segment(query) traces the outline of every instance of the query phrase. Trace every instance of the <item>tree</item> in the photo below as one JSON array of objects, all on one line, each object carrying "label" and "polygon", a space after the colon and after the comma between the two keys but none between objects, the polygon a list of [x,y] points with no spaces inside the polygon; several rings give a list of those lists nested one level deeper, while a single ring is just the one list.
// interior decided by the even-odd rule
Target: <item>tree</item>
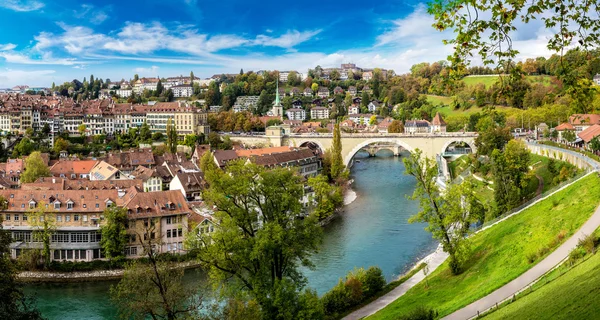
[{"label": "tree", "polygon": [[216,81],[211,81],[209,85],[205,98],[207,106],[210,106],[221,105],[221,98],[220,94],[219,83]]},{"label": "tree", "polygon": [[450,185],[446,191],[445,195],[441,194],[436,183],[436,178],[438,174],[438,169],[435,160],[423,156],[421,150],[417,149],[409,157],[404,159],[406,174],[415,177],[417,184],[411,199],[419,200],[421,211],[409,219],[409,223],[420,222],[428,223],[426,230],[430,232],[435,239],[439,240],[443,248],[450,256],[450,268],[453,274],[459,274],[462,270],[468,246],[466,237],[470,221],[470,206],[474,196],[471,185],[467,182],[459,185]]},{"label": "tree", "polygon": [[80,135],[83,136],[85,134],[86,130],[87,129],[85,124],[80,124],[77,129]]},{"label": "tree", "polygon": [[185,145],[189,147],[193,147],[199,140],[199,139],[198,135],[194,134],[189,134],[185,136],[184,141],[184,145]]},{"label": "tree", "polygon": [[[22,291],[22,284],[16,281],[16,269],[11,257],[10,245],[12,242],[11,233],[4,230],[0,219],[0,298],[0,319],[29,320],[34,320],[43,319],[39,311],[35,309],[32,302]],[[5,203],[6,199],[2,199],[2,203]]]},{"label": "tree", "polygon": [[25,161],[25,171],[21,175],[20,179],[22,183],[28,183],[35,182],[38,178],[43,177],[47,177],[52,176],[48,167],[45,163],[39,151],[35,151],[29,155]]},{"label": "tree", "polygon": [[496,205],[496,216],[500,215],[517,206],[520,202],[523,195],[522,190],[524,183],[524,177],[528,170],[529,152],[522,141],[510,140],[503,152],[497,149],[493,151],[491,155],[492,171],[494,183],[494,198]]},{"label": "tree", "polygon": [[190,83],[194,83],[195,76],[194,75],[193,71],[190,71]]},{"label": "tree", "polygon": [[262,90],[259,96],[259,98],[257,102],[255,113],[259,115],[265,114],[266,113],[271,109],[272,103],[272,102],[267,93],[266,90]]},{"label": "tree", "polygon": [[596,135],[590,142],[590,149],[595,152],[596,152],[600,151],[600,139]]},{"label": "tree", "polygon": [[482,127],[482,123],[488,121],[492,121],[489,117],[485,117],[479,120],[478,126],[479,134],[475,140],[475,144],[477,148],[477,153],[480,155],[485,155],[489,156],[495,149],[502,150],[508,141],[512,140],[512,136],[508,127],[502,127],[493,123],[488,126]]},{"label": "tree", "polygon": [[127,265],[122,279],[116,286],[112,286],[110,290],[111,298],[118,308],[121,318],[126,319],[143,319],[147,318],[171,320],[180,319],[188,319],[192,312],[196,311],[200,305],[202,298],[196,295],[196,291],[184,285],[182,281],[184,270],[175,266],[172,262],[161,261],[158,256],[158,252],[153,248],[161,243],[155,241],[151,235],[157,231],[154,223],[149,223],[137,235],[142,243],[143,250],[148,262],[135,261]]},{"label": "tree", "polygon": [[45,123],[42,129],[42,133],[44,137],[48,137],[50,135],[51,131],[51,129],[48,123]]},{"label": "tree", "polygon": [[308,185],[313,189],[314,195],[314,201],[316,205],[312,213],[317,216],[320,221],[332,215],[337,208],[343,204],[343,196],[341,187],[329,184],[328,178],[324,175],[320,174],[315,177],[308,178]]},{"label": "tree", "polygon": [[[279,304],[288,300],[281,296],[281,290],[285,289],[286,294],[296,294],[304,286],[305,280],[298,265],[311,266],[309,257],[317,248],[321,238],[321,230],[314,215],[299,219],[302,209],[301,199],[303,192],[301,177],[293,171],[286,168],[278,168],[270,170],[252,163],[241,161],[233,161],[228,164],[225,172],[215,171],[216,174],[206,176],[210,187],[203,193],[205,201],[215,207],[214,218],[220,223],[213,233],[200,235],[198,259],[209,272],[212,282],[224,285],[231,292],[244,292],[260,304],[264,319],[285,319],[287,309]],[[297,318],[295,314],[289,318]]]},{"label": "tree", "polygon": [[163,92],[164,88],[160,79],[159,77],[156,88],[156,96],[160,96]]},{"label": "tree", "polygon": [[561,135],[562,139],[562,140],[572,143],[576,140],[577,136],[576,137],[575,131],[571,130],[564,130]]},{"label": "tree", "polygon": [[111,260],[118,260],[124,258],[124,249],[128,242],[127,229],[128,218],[127,215],[127,209],[124,207],[118,207],[114,205],[105,209],[103,213],[105,220],[105,224],[101,227],[100,231],[102,235],[100,244],[106,257]]},{"label": "tree", "polygon": [[13,157],[16,158],[20,156],[26,156],[30,154],[35,148],[35,146],[30,139],[26,138],[22,138],[20,142],[14,146],[13,151]]},{"label": "tree", "polygon": [[370,96],[368,92],[367,91],[363,91],[361,97],[361,107],[365,108],[369,106],[368,105],[370,101]]},{"label": "tree", "polygon": [[267,127],[272,126],[274,126],[282,124],[282,121],[279,119],[269,119],[266,124]]},{"label": "tree", "polygon": [[[454,38],[444,42],[453,47],[453,54],[449,58],[453,71],[463,72],[473,56],[478,56],[486,64],[495,64],[500,68],[505,68],[504,72],[511,71],[510,62],[518,55],[518,50],[514,48],[512,38],[520,22],[527,23],[533,20],[540,19],[551,33],[548,39],[547,48],[559,53],[570,46],[577,45],[585,49],[597,47],[597,40],[600,36],[600,20],[590,18],[589,13],[600,11],[600,4],[596,2],[580,2],[572,0],[564,1],[546,1],[540,0],[528,1],[522,0],[512,1],[509,6],[499,2],[475,2],[460,0],[458,1],[440,1],[432,2],[429,6],[429,13],[435,16],[434,27],[440,31],[450,29],[455,31]],[[548,12],[555,13],[547,16]]]},{"label": "tree", "polygon": [[46,212],[45,202],[41,201],[36,203],[34,208],[28,210],[28,214],[30,217],[30,224],[33,230],[32,233],[33,238],[43,244],[42,255],[45,268],[49,266],[51,259],[51,254],[50,245],[52,236],[56,231],[56,221],[52,212]]},{"label": "tree", "polygon": [[175,154],[177,150],[177,144],[178,136],[177,131],[174,124],[173,123],[172,119],[168,119],[166,128],[167,148],[170,153]]},{"label": "tree", "polygon": [[313,92],[314,93],[316,94],[319,88],[319,85],[316,83],[312,83],[311,88]]},{"label": "tree", "polygon": [[148,142],[150,141],[152,137],[152,132],[151,134],[150,128],[146,121],[145,120],[140,128],[138,138],[140,142]]},{"label": "tree", "polygon": [[152,134],[152,140],[154,141],[158,141],[162,140],[164,135],[160,132],[156,132]]},{"label": "tree", "polygon": [[34,132],[33,128],[27,128],[25,134],[27,137],[32,138],[34,134]]},{"label": "tree", "polygon": [[376,115],[372,115],[370,118],[369,123],[370,126],[377,125],[378,121],[377,123],[377,117]]},{"label": "tree", "polygon": [[331,152],[332,157],[331,168],[331,179],[335,180],[341,177],[345,170],[345,166],[343,162],[342,154],[341,133],[339,123],[336,123],[334,127],[333,136],[333,142]]},{"label": "tree", "polygon": [[388,133],[403,133],[404,131],[404,127],[401,121],[397,120],[393,120],[388,127]]}]

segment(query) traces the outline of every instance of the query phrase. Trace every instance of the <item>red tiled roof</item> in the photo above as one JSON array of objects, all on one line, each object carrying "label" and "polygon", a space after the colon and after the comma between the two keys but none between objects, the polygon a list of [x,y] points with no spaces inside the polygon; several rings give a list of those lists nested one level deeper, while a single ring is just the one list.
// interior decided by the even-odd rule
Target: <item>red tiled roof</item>
[{"label": "red tiled roof", "polygon": [[599,124],[595,124],[587,128],[578,134],[579,138],[581,138],[585,143],[589,143],[593,138],[600,135],[600,126]]},{"label": "red tiled roof", "polygon": [[554,128],[558,131],[570,130],[574,130],[575,128],[569,123],[563,123]]}]

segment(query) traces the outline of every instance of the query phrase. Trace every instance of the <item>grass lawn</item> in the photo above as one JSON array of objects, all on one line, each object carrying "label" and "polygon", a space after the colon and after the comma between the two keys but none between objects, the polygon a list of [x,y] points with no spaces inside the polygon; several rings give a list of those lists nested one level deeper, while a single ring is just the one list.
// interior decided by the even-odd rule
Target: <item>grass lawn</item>
[{"label": "grass lawn", "polygon": [[[600,300],[598,296],[600,292],[600,254],[595,254],[588,259],[549,283],[524,296],[492,313],[488,314],[484,319],[595,319],[600,319]],[[544,279],[537,283],[545,283]]]},{"label": "grass lawn", "polygon": [[[544,182],[544,186],[542,192],[544,192],[554,187],[553,182],[554,176],[548,169],[548,162],[550,158],[534,154],[530,154],[530,158],[529,165],[534,165],[533,169],[537,175],[543,178]],[[555,159],[556,166],[565,165],[569,168],[570,175],[571,177],[577,175],[580,171],[578,168],[564,161],[559,160]]]},{"label": "grass lawn", "polygon": [[[468,86],[474,86],[481,83],[484,84],[486,88],[488,88],[498,81],[499,77],[497,76],[480,76],[475,75],[471,76],[467,76],[461,80]],[[541,83],[545,86],[550,86],[552,82],[551,81],[552,77],[547,75],[534,75],[530,76],[526,76],[526,79],[532,84],[537,83]]]},{"label": "grass lawn", "polygon": [[[429,287],[425,289],[425,282],[421,282],[401,297],[368,319],[396,319],[420,306],[426,306],[436,309],[442,317],[481,298],[514,279],[533,266],[577,230],[591,215],[600,202],[600,178],[596,175],[590,175],[562,191],[497,225],[473,236],[471,240],[471,255],[463,273],[456,276],[452,276],[446,262],[429,276]],[[535,257],[533,263],[528,262],[532,255]]]},{"label": "grass lawn", "polygon": [[428,102],[429,102],[434,105],[449,105],[452,101],[452,97],[426,94],[425,96]]},{"label": "grass lawn", "polygon": [[468,168],[469,164],[468,159],[468,155],[463,155],[450,162],[448,162],[448,165],[450,173],[452,179],[454,179],[464,171]]}]

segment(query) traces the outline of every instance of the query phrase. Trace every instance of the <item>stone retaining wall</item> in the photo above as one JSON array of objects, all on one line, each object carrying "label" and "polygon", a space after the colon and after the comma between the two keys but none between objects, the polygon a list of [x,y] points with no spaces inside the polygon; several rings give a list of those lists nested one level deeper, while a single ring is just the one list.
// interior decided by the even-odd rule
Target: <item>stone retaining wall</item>
[{"label": "stone retaining wall", "polygon": [[[84,271],[64,272],[42,271],[24,271],[17,274],[17,280],[23,282],[79,282],[100,281],[120,279],[123,275],[125,269],[116,269],[112,270],[102,270]],[[183,268],[185,269],[198,268],[199,264],[194,261],[189,261],[187,262],[177,263],[175,268]]]}]

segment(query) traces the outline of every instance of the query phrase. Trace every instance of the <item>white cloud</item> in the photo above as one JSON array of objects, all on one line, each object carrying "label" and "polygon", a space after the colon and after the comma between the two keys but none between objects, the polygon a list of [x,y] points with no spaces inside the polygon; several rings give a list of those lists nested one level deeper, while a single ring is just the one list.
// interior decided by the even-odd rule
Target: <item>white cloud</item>
[{"label": "white cloud", "polygon": [[21,12],[33,11],[38,10],[45,6],[45,4],[39,1],[33,0],[2,0],[0,3],[0,7],[16,11]]},{"label": "white cloud", "polygon": [[38,65],[73,65],[82,64],[82,62],[76,59],[72,58],[65,58],[57,59],[53,58],[50,54],[46,54],[41,57],[41,59],[33,59],[25,55],[19,54],[18,53],[0,52],[0,58],[4,58],[7,63],[23,64]]},{"label": "white cloud", "polygon": [[17,84],[27,84],[31,86],[48,86],[54,80],[55,70],[21,70],[5,69],[0,71],[0,88],[12,87]]},{"label": "white cloud", "polygon": [[155,75],[159,68],[158,66],[151,66],[150,68],[146,68],[140,67],[133,69],[134,72],[139,73],[143,75],[146,74]]},{"label": "white cloud", "polygon": [[81,9],[77,10],[73,10],[73,16],[79,19],[84,19],[94,24],[100,24],[110,17],[108,15],[106,12],[110,8],[108,7],[102,8],[98,8],[91,4],[82,4]]},{"label": "white cloud", "polygon": [[7,51],[15,49],[17,47],[16,45],[11,43],[6,43],[8,44],[0,44],[0,51]]},{"label": "white cloud", "polygon": [[59,25],[64,31],[61,35],[57,35],[47,32],[43,32],[33,38],[37,41],[35,48],[40,51],[55,47],[60,47],[69,53],[74,54],[78,54],[85,50],[92,48],[97,48],[102,43],[106,41],[106,37],[103,35],[94,33],[92,29],[80,26],[70,26],[60,22]]},{"label": "white cloud", "polygon": [[258,35],[253,43],[257,45],[267,46],[271,46],[285,48],[291,48],[312,38],[321,32],[320,28],[319,30],[309,31],[305,31],[301,32],[296,30],[289,30],[284,34],[277,37],[273,37],[265,35]]}]

